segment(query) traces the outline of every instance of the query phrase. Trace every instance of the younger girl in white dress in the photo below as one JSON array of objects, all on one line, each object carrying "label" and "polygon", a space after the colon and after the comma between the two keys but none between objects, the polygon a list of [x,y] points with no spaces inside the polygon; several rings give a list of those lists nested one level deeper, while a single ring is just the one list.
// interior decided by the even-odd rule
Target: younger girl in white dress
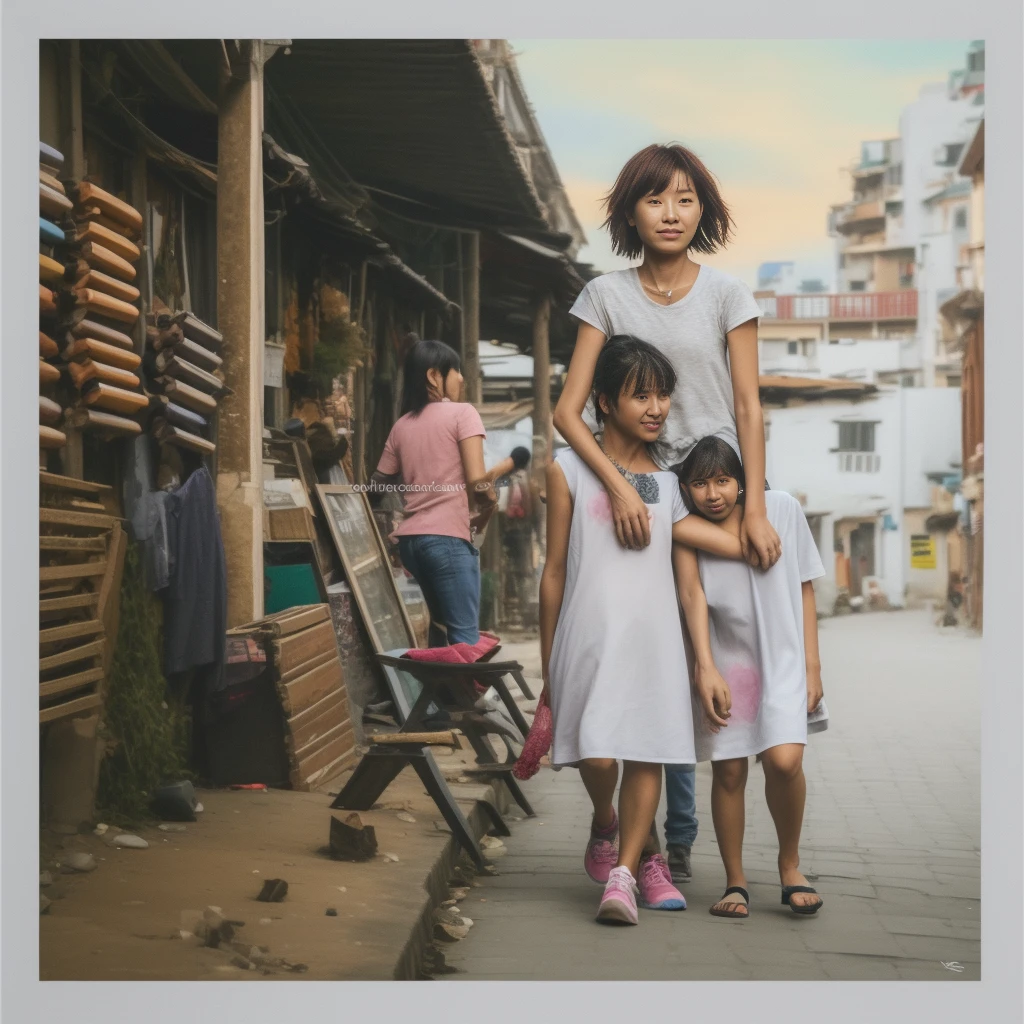
[{"label": "younger girl in white dress", "polygon": [[[814,914],[823,904],[799,870],[799,845],[806,791],[802,762],[809,711],[814,712],[822,698],[815,598],[811,581],[825,573],[799,501],[785,492],[767,490],[764,497],[769,520],[781,540],[781,559],[770,569],[763,571],[677,545],[674,555],[679,591],[695,653],[694,706],[697,760],[713,762],[712,817],[727,876],[725,895],[710,909],[713,915],[744,919],[749,914],[742,855],[748,757],[762,754],[767,802],[778,833],[782,902],[799,914]],[[691,509],[727,535],[738,538],[743,514],[744,472],[735,448],[719,437],[703,437],[683,463],[678,474]]]},{"label": "younger girl in white dress", "polygon": [[[547,471],[547,552],[540,593],[542,671],[553,718],[552,764],[578,767],[595,809],[591,837],[583,861],[592,880],[606,884],[597,920],[612,923],[637,924],[637,882],[641,904],[652,909],[683,910],[686,900],[672,884],[665,859],[655,852],[642,857],[660,798],[663,763],[694,763],[693,721],[682,629],[673,576],[672,540],[708,548],[723,557],[741,558],[740,539],[686,512],[676,475],[660,470],[650,454],[667,416],[676,376],[669,361],[654,347],[629,336],[617,336],[602,346],[594,376],[595,407],[603,424],[602,448],[646,504],[651,537],[649,546],[633,551],[618,542],[607,489],[572,449],[562,450]],[[624,762],[617,817],[612,803],[620,760]]]}]

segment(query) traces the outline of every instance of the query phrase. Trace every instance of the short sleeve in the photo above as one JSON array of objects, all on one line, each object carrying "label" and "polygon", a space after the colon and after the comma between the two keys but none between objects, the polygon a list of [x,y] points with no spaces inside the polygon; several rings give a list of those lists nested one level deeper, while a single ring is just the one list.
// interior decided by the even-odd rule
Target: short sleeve
[{"label": "short sleeve", "polygon": [[564,449],[556,455],[554,460],[561,470],[566,479],[569,491],[575,503],[579,472],[579,457],[570,449]]},{"label": "short sleeve", "polygon": [[749,288],[740,280],[732,278],[727,282],[723,295],[721,311],[721,325],[723,334],[727,334],[738,326],[751,320],[762,316],[762,312]]},{"label": "short sleeve", "polygon": [[[689,511],[682,496],[681,489],[676,481],[672,486],[672,523],[674,524],[680,521],[688,515]],[[675,481],[675,474],[672,474],[673,481]]]},{"label": "short sleeve", "polygon": [[612,333],[610,322],[595,279],[587,283],[569,311],[571,316],[594,327],[602,332],[607,339]]},{"label": "short sleeve", "polygon": [[825,576],[825,570],[812,533],[803,511],[794,499],[792,511],[794,540],[801,583]]},{"label": "short sleeve", "polygon": [[486,431],[478,410],[470,403],[459,403],[459,413],[456,420],[456,435],[458,442],[473,436],[486,436]]},{"label": "short sleeve", "polygon": [[401,465],[395,441],[395,427],[393,427],[387,439],[384,449],[377,466],[377,472],[385,476],[394,476],[400,472]]}]

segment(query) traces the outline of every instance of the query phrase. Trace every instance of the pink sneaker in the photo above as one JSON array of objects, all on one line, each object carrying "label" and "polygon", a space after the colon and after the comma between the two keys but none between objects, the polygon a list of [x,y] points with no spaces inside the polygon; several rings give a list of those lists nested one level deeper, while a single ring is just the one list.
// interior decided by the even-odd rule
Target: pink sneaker
[{"label": "pink sneaker", "polygon": [[585,853],[584,864],[588,876],[595,882],[602,884],[607,883],[610,871],[618,859],[618,820],[616,814],[610,827],[603,830],[592,829]]},{"label": "pink sneaker", "polygon": [[638,921],[636,894],[636,884],[628,868],[624,866],[611,868],[596,918],[600,923],[637,925]]},{"label": "pink sneaker", "polygon": [[639,905],[647,909],[660,910],[686,910],[686,902],[684,896],[672,883],[671,876],[667,863],[661,854],[652,854],[642,858],[639,867]]}]

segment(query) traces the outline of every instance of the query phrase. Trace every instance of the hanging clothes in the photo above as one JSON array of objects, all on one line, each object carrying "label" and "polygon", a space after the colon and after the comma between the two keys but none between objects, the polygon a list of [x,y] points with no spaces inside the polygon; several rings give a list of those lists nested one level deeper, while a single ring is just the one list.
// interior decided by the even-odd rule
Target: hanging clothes
[{"label": "hanging clothes", "polygon": [[165,673],[169,676],[198,668],[207,668],[207,693],[222,690],[227,610],[226,566],[213,480],[207,468],[203,467],[194,472],[181,487],[171,493],[166,507],[168,544],[171,569],[168,586],[165,592]]}]

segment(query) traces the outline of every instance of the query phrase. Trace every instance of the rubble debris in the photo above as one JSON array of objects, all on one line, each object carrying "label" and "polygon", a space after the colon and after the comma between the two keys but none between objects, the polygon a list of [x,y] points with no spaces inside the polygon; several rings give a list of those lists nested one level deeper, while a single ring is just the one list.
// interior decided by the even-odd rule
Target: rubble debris
[{"label": "rubble debris", "polygon": [[83,873],[90,872],[96,869],[97,865],[95,858],[91,854],[84,852],[72,852],[64,857],[60,865],[61,869],[64,873],[73,873],[78,872]]},{"label": "rubble debris", "polygon": [[165,832],[170,832],[177,833],[186,831],[186,826],[183,824],[165,824],[167,823],[158,825],[158,829]]},{"label": "rubble debris", "polygon": [[287,894],[288,890],[288,882],[282,879],[270,879],[265,881],[261,891],[256,897],[257,900],[263,902],[281,902]]},{"label": "rubble debris", "polygon": [[335,859],[349,861],[364,861],[373,857],[377,851],[377,840],[373,826],[363,825],[357,813],[351,813],[343,821],[331,815],[329,854]]},{"label": "rubble debris", "polygon": [[387,862],[391,862],[395,863],[399,862],[399,857],[393,853],[383,853],[383,859]]},{"label": "rubble debris", "polygon": [[416,823],[416,818],[412,815],[407,812],[403,811],[398,813],[396,817],[403,822],[412,823]]},{"label": "rubble debris", "polygon": [[52,875],[49,871],[44,871],[40,873],[40,882],[39,880],[40,887],[46,887],[52,885],[53,880]]},{"label": "rubble debris", "polygon": [[331,917],[337,917],[338,915],[336,908],[332,907],[327,907],[326,910],[325,915]]},{"label": "rubble debris", "polygon": [[149,843],[145,840],[138,836],[129,834],[119,834],[109,844],[117,848],[132,849],[149,849]]},{"label": "rubble debris", "polygon": [[52,901],[44,894],[40,892],[40,915],[48,913]]}]

